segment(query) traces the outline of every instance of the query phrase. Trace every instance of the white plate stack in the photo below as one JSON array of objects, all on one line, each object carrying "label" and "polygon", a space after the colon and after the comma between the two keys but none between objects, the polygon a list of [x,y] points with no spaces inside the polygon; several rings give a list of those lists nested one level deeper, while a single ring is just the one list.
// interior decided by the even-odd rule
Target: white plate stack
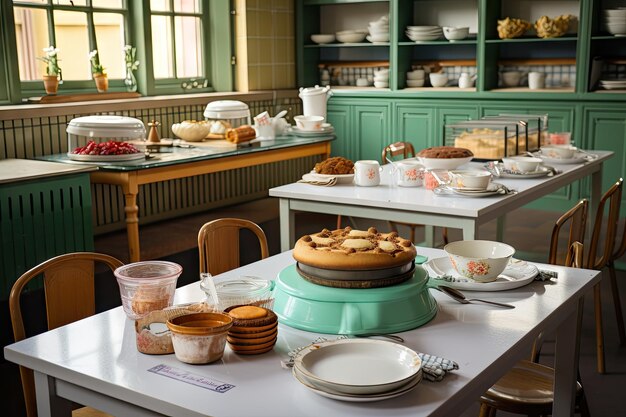
[{"label": "white plate stack", "polygon": [[443,37],[443,29],[439,26],[407,26],[405,33],[410,40],[417,42],[437,40]]},{"label": "white plate stack", "polygon": [[385,68],[375,71],[374,72],[374,86],[377,88],[388,88],[389,86],[389,69]]},{"label": "white plate stack", "polygon": [[400,396],[414,389],[422,379],[422,371],[421,360],[416,352],[402,345],[392,342],[369,339],[341,339],[319,343],[315,343],[299,352],[295,359],[292,371],[294,376],[300,383],[313,392],[326,397],[344,401],[361,402],[379,401]]},{"label": "white plate stack", "polygon": [[603,12],[603,24],[605,29],[610,33],[616,36],[626,36],[626,8],[619,8],[617,9],[605,9]]},{"label": "white plate stack", "polygon": [[375,21],[369,22],[368,29],[369,35],[365,38],[369,41],[373,43],[385,43],[389,42],[389,20],[387,15],[381,17]]},{"label": "white plate stack", "polygon": [[612,90],[621,90],[626,89],[626,80],[600,80],[599,84],[603,89]]}]

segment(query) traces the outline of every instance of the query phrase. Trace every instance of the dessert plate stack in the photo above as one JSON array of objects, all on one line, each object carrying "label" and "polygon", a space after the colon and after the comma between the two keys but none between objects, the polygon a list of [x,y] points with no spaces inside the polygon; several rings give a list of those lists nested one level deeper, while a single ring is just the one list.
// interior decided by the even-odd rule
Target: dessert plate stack
[{"label": "dessert plate stack", "polygon": [[415,42],[430,41],[439,39],[443,37],[443,29],[439,26],[407,26],[405,33],[409,39]]},{"label": "dessert plate stack", "polygon": [[599,84],[603,89],[612,90],[619,90],[626,89],[626,79],[622,80],[600,80]]},{"label": "dessert plate stack", "polygon": [[603,21],[602,19],[603,28],[610,33],[615,36],[626,36],[626,8],[621,7],[616,9],[607,9],[603,10]]},{"label": "dessert plate stack", "polygon": [[423,372],[421,360],[416,352],[402,345],[387,341],[364,339],[341,339],[319,343],[315,343],[300,351],[294,362],[292,373],[299,382],[314,393],[337,400],[356,402],[365,402],[378,401],[396,397],[407,393],[414,389],[421,381]]}]

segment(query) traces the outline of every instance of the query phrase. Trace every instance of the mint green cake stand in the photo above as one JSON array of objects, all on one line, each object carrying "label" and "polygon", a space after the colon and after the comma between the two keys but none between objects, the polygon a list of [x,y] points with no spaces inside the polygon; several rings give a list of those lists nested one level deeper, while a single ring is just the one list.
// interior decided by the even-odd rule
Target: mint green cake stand
[{"label": "mint green cake stand", "polygon": [[436,315],[438,305],[427,288],[428,276],[422,267],[416,266],[413,277],[402,283],[387,287],[364,289],[333,288],[314,284],[300,277],[294,264],[284,269],[279,273],[274,294],[275,299],[273,309],[281,323],[295,328],[318,333],[337,334],[389,333],[405,331],[416,328],[426,323]]}]

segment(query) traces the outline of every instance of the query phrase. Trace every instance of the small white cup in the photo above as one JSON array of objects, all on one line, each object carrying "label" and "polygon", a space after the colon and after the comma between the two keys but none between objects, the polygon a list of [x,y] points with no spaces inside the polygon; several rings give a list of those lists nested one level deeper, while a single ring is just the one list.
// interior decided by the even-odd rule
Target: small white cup
[{"label": "small white cup", "polygon": [[545,88],[545,74],[540,72],[530,72],[528,75],[528,84],[530,89],[541,89]]},{"label": "small white cup", "polygon": [[408,160],[406,161],[402,161],[395,163],[397,170],[397,185],[404,187],[412,187],[423,186],[425,167],[416,160]]},{"label": "small white cup", "polygon": [[380,174],[381,168],[379,163],[375,160],[361,160],[355,162],[354,167],[354,183],[358,186],[378,186],[380,183]]},{"label": "small white cup", "polygon": [[298,115],[293,118],[298,128],[304,131],[312,131],[321,130],[323,121],[326,119],[322,116],[310,116]]}]

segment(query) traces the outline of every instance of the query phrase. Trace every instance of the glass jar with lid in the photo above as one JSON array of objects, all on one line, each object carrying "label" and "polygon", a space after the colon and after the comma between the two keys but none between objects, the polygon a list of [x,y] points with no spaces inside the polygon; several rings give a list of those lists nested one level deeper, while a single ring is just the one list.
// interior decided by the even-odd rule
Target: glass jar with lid
[{"label": "glass jar with lid", "polygon": [[[126,160],[143,158],[145,154],[127,142],[135,140],[144,140],[146,136],[145,126],[141,120],[135,118],[115,115],[94,115],[75,118],[70,121],[66,129],[68,139],[68,157],[71,159],[97,162],[104,158],[110,160]],[[85,152],[88,146],[95,147],[93,152]]]},{"label": "glass jar with lid", "polygon": [[[474,159],[481,160],[497,160],[503,157],[516,155],[522,153],[525,149],[526,144],[525,137],[520,137],[520,129],[521,125],[518,121],[498,120],[473,120],[446,125],[444,133],[444,144],[448,146],[452,146],[469,149],[474,155]],[[521,134],[525,135],[525,130]]]},{"label": "glass jar with lid", "polygon": [[226,129],[232,128],[236,128],[243,125],[251,125],[251,116],[249,108],[247,104],[243,102],[234,100],[221,100],[208,103],[204,112],[204,117],[211,125],[209,137],[218,138],[223,138]]}]

